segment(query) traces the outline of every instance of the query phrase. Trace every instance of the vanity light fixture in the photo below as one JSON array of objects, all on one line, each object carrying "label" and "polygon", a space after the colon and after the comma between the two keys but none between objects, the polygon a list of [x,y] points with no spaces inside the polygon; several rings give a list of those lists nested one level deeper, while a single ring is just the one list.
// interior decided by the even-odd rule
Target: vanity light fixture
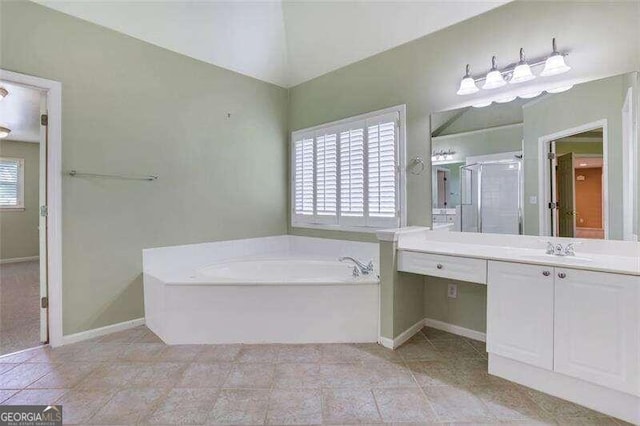
[{"label": "vanity light fixture", "polygon": [[431,161],[433,162],[452,161],[456,152],[450,149],[446,150],[440,150],[434,151],[432,152]]},{"label": "vanity light fixture", "polygon": [[566,64],[564,58],[565,55],[557,51],[556,38],[552,38],[552,54],[546,59],[544,68],[540,75],[543,76],[552,76],[568,72],[572,68]]},{"label": "vanity light fixture", "polygon": [[515,95],[507,94],[503,96],[495,99],[495,102],[498,103],[508,103],[516,99],[516,97]]},{"label": "vanity light fixture", "polygon": [[561,93],[570,90],[573,86],[573,84],[568,85],[560,86],[545,90],[549,93]]},{"label": "vanity light fixture", "polygon": [[479,102],[472,105],[472,107],[477,108],[481,108],[486,107],[492,104],[492,101],[481,101],[483,102]]},{"label": "vanity light fixture", "polygon": [[475,93],[479,91],[479,89],[476,85],[475,80],[471,77],[470,72],[470,66],[468,63],[466,66],[466,72],[460,83],[460,86],[457,92],[458,95],[466,95]]},{"label": "vanity light fixture", "polygon": [[535,79],[530,67],[525,58],[524,49],[521,47],[519,57],[520,55],[520,60],[514,69],[509,83],[514,84],[522,83],[528,81]]},{"label": "vanity light fixture", "polygon": [[8,137],[11,131],[9,128],[2,126],[0,126],[0,139]]},{"label": "vanity light fixture", "polygon": [[0,101],[6,97],[9,94],[7,89],[5,87],[1,86],[0,87]]},{"label": "vanity light fixture", "polygon": [[533,91],[526,92],[519,94],[518,93],[518,97],[522,99],[529,99],[534,98],[542,94],[542,91],[540,90],[535,90]]},{"label": "vanity light fixture", "polygon": [[486,90],[490,90],[499,88],[505,86],[506,82],[502,74],[497,67],[497,61],[496,56],[492,56],[492,66],[491,70],[487,73],[484,84],[482,88]]}]

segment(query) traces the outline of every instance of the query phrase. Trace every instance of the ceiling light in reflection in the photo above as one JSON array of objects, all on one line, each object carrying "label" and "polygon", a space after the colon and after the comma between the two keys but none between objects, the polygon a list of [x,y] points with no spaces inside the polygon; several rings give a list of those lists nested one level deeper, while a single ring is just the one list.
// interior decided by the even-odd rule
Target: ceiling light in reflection
[{"label": "ceiling light in reflection", "polygon": [[490,105],[491,105],[492,101],[484,101],[471,105],[476,108],[481,108],[486,107]]}]

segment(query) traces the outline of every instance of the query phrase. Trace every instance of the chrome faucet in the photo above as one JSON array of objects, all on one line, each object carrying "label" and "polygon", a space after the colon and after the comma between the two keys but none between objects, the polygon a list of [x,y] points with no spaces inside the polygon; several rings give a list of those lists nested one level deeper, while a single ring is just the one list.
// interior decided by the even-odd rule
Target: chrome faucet
[{"label": "chrome faucet", "polygon": [[570,243],[563,247],[563,245],[559,243],[555,244],[550,241],[547,242],[546,254],[558,256],[575,256],[575,252],[574,243]]},{"label": "chrome faucet", "polygon": [[353,276],[356,277],[360,275],[368,275],[374,271],[373,261],[369,261],[369,263],[365,265],[365,264],[352,257],[347,256],[337,259],[341,262],[350,261],[355,264],[353,271]]}]

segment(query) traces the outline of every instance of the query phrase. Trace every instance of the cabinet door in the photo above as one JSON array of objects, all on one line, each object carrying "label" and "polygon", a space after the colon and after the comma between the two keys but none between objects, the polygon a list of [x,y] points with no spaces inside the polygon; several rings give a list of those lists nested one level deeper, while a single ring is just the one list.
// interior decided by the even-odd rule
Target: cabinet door
[{"label": "cabinet door", "polygon": [[554,272],[552,267],[490,261],[488,265],[487,330],[487,351],[493,353],[539,367],[551,370],[553,366],[553,322]]},{"label": "cabinet door", "polygon": [[622,391],[640,395],[639,369],[640,363],[640,318],[638,313],[640,304],[640,277],[578,270],[556,268],[555,303],[555,352],[554,371]]}]

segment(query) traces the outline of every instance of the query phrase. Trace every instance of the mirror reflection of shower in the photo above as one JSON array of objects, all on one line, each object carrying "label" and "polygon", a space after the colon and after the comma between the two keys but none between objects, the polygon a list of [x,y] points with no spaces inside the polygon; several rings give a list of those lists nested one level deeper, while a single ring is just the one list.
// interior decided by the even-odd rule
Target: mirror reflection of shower
[{"label": "mirror reflection of shower", "polygon": [[504,157],[477,161],[460,167],[460,189],[461,199],[456,211],[457,222],[454,228],[463,232],[495,233],[502,234],[522,234],[522,153],[506,153],[494,157]]}]

